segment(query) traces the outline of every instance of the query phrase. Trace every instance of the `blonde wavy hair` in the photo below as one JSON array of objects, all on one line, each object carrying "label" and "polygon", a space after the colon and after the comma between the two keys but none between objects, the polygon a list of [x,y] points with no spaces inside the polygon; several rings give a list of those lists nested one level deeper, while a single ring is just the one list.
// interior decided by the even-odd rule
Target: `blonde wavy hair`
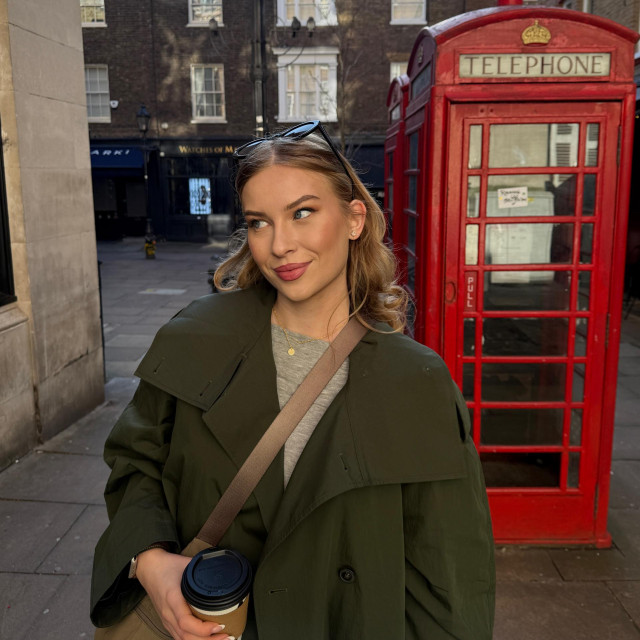
[{"label": "blonde wavy hair", "polygon": [[[365,224],[360,237],[350,242],[347,269],[347,281],[350,303],[350,316],[356,316],[366,327],[375,330],[371,323],[384,322],[390,325],[394,331],[402,331],[406,323],[406,312],[409,299],[407,291],[396,283],[396,259],[383,240],[386,228],[384,214],[346,159],[342,158],[349,172],[348,176],[332,151],[321,137],[312,134],[304,138],[295,140],[284,137],[273,137],[256,146],[249,155],[239,161],[235,179],[235,188],[240,198],[248,181],[261,170],[273,165],[283,165],[320,173],[329,180],[338,199],[343,202],[346,216],[352,197],[352,180],[354,187],[353,196],[364,203],[366,208]],[[230,256],[221,263],[214,273],[214,285],[221,291],[243,289],[266,281],[253,259],[247,242],[247,227],[237,231],[232,238]]]}]

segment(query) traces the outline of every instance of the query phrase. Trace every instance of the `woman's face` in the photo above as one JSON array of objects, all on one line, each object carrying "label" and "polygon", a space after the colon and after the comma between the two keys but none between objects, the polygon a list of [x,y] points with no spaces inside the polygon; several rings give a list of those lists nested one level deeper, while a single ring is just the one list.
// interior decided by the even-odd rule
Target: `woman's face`
[{"label": "woman's face", "polygon": [[280,302],[302,303],[313,301],[322,307],[333,308],[347,296],[346,268],[350,242],[360,235],[364,222],[365,207],[361,201],[353,200],[345,213],[345,204],[337,198],[328,179],[322,174],[307,170],[280,165],[273,165],[260,171],[247,181],[242,192],[242,205],[248,228],[248,243],[253,258],[263,275],[276,288]]}]

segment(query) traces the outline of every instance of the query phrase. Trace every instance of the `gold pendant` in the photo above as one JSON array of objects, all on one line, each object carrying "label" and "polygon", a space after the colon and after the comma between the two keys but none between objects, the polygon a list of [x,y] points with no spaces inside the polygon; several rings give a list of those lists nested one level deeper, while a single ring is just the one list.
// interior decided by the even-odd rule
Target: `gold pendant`
[{"label": "gold pendant", "polygon": [[295,353],[295,349],[292,347],[291,346],[288,350],[288,354],[291,356],[293,356]]}]

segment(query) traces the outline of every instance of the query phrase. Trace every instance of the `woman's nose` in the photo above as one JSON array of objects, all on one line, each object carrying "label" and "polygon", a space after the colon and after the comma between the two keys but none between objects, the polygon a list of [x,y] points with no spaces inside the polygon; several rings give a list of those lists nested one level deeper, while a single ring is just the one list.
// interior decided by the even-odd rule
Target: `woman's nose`
[{"label": "woman's nose", "polygon": [[274,225],[274,229],[272,239],[272,253],[280,258],[295,249],[295,236],[294,231],[285,224],[278,225]]}]

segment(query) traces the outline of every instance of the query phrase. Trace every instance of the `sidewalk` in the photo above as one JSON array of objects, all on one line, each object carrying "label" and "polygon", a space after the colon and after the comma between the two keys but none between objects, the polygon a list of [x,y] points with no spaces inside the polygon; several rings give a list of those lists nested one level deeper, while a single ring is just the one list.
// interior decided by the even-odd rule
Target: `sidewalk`
[{"label": "sidewalk", "polygon": [[[105,404],[0,474],[0,539],[5,550],[0,559],[0,640],[68,640],[93,637],[93,628],[88,617],[89,587],[93,548],[107,521],[102,495],[108,470],[101,458],[103,442],[115,420],[132,395],[138,381],[131,376],[158,328],[193,298],[211,292],[206,278],[212,255],[223,252],[225,247],[175,243],[158,245],[157,260],[145,260],[139,238],[119,243],[100,243],[98,248],[102,279],[107,383]],[[609,524],[615,545],[610,550],[501,547],[497,549],[498,597],[495,640],[640,640],[640,317],[632,316],[623,324]]]}]

